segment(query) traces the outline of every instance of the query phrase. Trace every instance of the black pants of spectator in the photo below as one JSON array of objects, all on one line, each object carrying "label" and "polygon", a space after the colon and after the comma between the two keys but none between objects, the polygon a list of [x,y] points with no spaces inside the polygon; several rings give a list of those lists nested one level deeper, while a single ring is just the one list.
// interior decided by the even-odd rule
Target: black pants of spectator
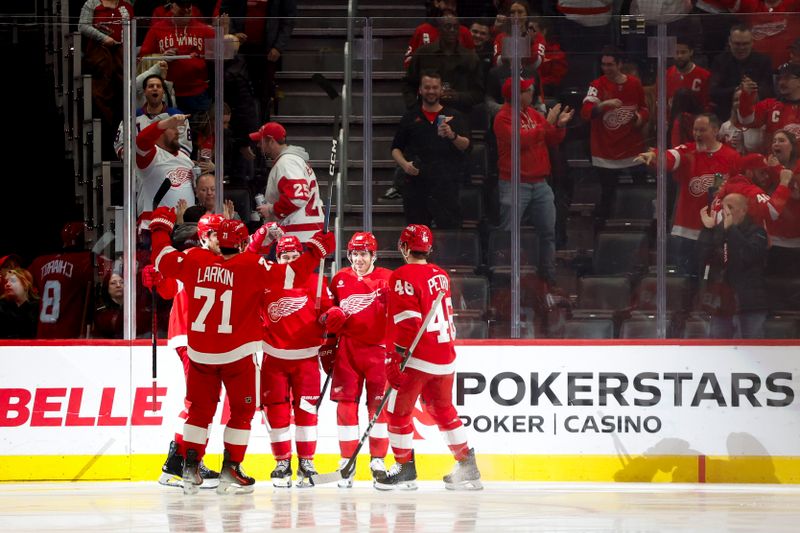
[{"label": "black pants of spectator", "polygon": [[421,173],[417,176],[407,176],[403,191],[403,205],[407,224],[424,224],[430,227],[433,223],[437,229],[458,229],[461,224],[461,216],[459,202],[460,176],[454,176],[432,172],[430,173]]},{"label": "black pants of spectator", "polygon": [[770,247],[768,254],[767,271],[767,275],[778,277],[785,277],[789,278],[800,279],[800,248],[788,248],[774,245]]}]

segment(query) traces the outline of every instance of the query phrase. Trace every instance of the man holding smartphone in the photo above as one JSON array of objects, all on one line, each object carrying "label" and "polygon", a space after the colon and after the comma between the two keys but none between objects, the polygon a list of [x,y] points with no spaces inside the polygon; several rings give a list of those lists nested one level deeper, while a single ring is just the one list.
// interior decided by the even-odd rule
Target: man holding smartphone
[{"label": "man holding smartphone", "polygon": [[421,104],[410,109],[402,118],[392,144],[392,157],[405,174],[405,181],[403,189],[403,203],[407,224],[422,224],[430,226],[433,221],[437,229],[452,229],[460,227],[461,219],[458,201],[460,185],[465,169],[466,158],[464,153],[470,145],[470,133],[464,116],[456,110],[441,104],[442,78],[436,71],[424,71],[421,77],[419,89]]}]

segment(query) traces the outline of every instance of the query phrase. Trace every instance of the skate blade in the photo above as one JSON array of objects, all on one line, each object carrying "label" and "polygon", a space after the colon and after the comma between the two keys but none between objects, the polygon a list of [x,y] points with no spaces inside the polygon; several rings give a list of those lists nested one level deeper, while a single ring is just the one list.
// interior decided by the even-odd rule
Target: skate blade
[{"label": "skate blade", "polygon": [[449,490],[460,491],[472,491],[483,490],[483,486],[480,480],[472,480],[470,481],[466,481],[459,483],[445,483],[445,488]]},{"label": "skate blade", "polygon": [[272,478],[272,482],[274,487],[279,488],[290,488],[292,484],[292,482],[291,478]]},{"label": "skate blade", "polygon": [[376,481],[375,480],[372,486],[378,490],[385,491],[397,490],[410,491],[417,490],[418,487],[415,481],[403,482],[395,484],[387,484]]},{"label": "skate blade", "polygon": [[217,488],[220,484],[220,482],[219,478],[209,478],[207,479],[203,479],[203,481],[201,485],[200,484],[200,489],[213,489]]},{"label": "skate blade", "polygon": [[350,478],[346,479],[344,479],[338,482],[337,485],[340,488],[352,488],[353,484],[353,480]]},{"label": "skate blade", "polygon": [[216,489],[216,493],[219,495],[230,495],[249,494],[254,491],[254,485],[249,485],[243,486],[231,483],[219,483]]},{"label": "skate blade", "polygon": [[199,491],[199,486],[192,483],[184,483],[183,486],[183,491],[185,495],[196,495]]},{"label": "skate blade", "polygon": [[314,481],[310,478],[299,478],[297,481],[296,487],[301,489],[306,488],[310,488],[314,486]]},{"label": "skate blade", "polygon": [[179,488],[183,486],[182,478],[183,477],[166,473],[162,473],[158,481],[160,485]]}]

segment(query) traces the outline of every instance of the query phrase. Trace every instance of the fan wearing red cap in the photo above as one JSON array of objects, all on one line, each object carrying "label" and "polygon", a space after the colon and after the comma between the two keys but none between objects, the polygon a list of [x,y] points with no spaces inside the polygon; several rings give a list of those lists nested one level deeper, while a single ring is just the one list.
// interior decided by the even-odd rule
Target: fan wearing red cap
[{"label": "fan wearing red cap", "polygon": [[84,337],[87,333],[87,318],[94,309],[94,304],[90,297],[93,280],[93,253],[84,249],[85,233],[89,230],[83,221],[67,222],[63,227],[61,233],[63,248],[61,252],[37,257],[30,266],[29,270],[33,276],[34,284],[41,298],[41,306],[38,318],[37,337],[50,339],[54,338],[69,339]]},{"label": "fan wearing red cap", "polygon": [[[500,227],[508,231],[516,223],[532,225],[536,228],[539,245],[539,272],[549,287],[555,284],[555,213],[554,194],[548,182],[551,172],[549,148],[562,142],[566,134],[566,126],[573,116],[574,110],[557,103],[549,112],[546,117],[532,106],[535,88],[533,79],[520,79],[519,96],[519,109],[515,110],[512,105],[512,79],[508,77],[503,86],[503,94],[505,101],[494,119],[493,128],[497,138],[498,165],[499,175]],[[513,119],[518,113],[520,120],[519,140],[520,160],[520,203],[519,208],[520,220],[514,221],[511,216],[512,194],[511,179],[512,139],[514,135],[512,128]]]},{"label": "fan wearing red cap", "polygon": [[[318,356],[325,329],[334,331],[341,327],[345,319],[344,312],[332,302],[330,291],[322,291],[319,309],[316,304],[317,285],[320,281],[317,274],[313,274],[304,282],[268,291],[264,295],[261,313],[264,317],[264,359],[261,372],[262,387],[265,392],[264,401],[269,422],[271,447],[277,465],[270,476],[275,487],[288,487],[292,484],[290,422],[294,416],[296,449],[298,455],[297,486],[308,486],[310,476],[316,474],[313,462],[316,449],[316,434],[317,418],[315,405],[319,397],[320,379]],[[279,265],[295,264],[302,257],[303,245],[296,235],[285,235],[276,242],[276,254]]]},{"label": "fan wearing red cap", "polygon": [[250,134],[250,139],[257,142],[262,154],[273,161],[273,166],[269,174],[264,194],[265,203],[256,207],[264,221],[276,221],[286,235],[295,236],[303,243],[307,242],[315,232],[322,229],[324,220],[323,203],[321,199],[317,179],[313,170],[309,164],[309,155],[302,147],[287,144],[285,127],[276,122],[268,122],[257,131]]},{"label": "fan wearing red cap", "polygon": [[269,264],[256,254],[240,253],[248,236],[241,221],[224,220],[220,223],[217,234],[223,257],[209,253],[189,254],[175,250],[171,245],[170,236],[175,220],[175,211],[160,207],[154,211],[150,226],[153,245],[152,257],[156,268],[167,277],[177,278],[184,284],[188,298],[188,315],[190,326],[187,333],[189,364],[187,384],[187,398],[191,401],[181,443],[175,453],[185,457],[182,475],[183,490],[187,494],[195,494],[202,482],[200,463],[205,453],[208,429],[218,405],[218,392],[223,383],[228,392],[231,412],[224,435],[224,452],[217,493],[252,492],[255,480],[240,469],[249,442],[250,424],[256,409],[262,403],[256,392],[256,370],[254,353],[262,350],[263,324],[258,312],[267,291],[275,292],[304,284],[322,259],[336,247],[333,233],[315,235],[309,242],[308,251],[290,265]]},{"label": "fan wearing red cap", "polygon": [[[452,401],[452,393],[456,354],[454,348],[455,332],[449,277],[446,271],[427,261],[433,245],[433,236],[428,226],[413,224],[402,230],[397,246],[407,263],[393,272],[390,278],[387,302],[387,351],[385,363],[387,379],[396,392],[393,406],[389,414],[388,433],[396,463],[389,471],[377,477],[374,486],[380,490],[415,489],[417,476],[413,446],[413,415],[418,396],[425,403],[442,433],[457,463],[452,473],[444,477],[446,489],[482,489],[473,449],[468,446],[466,433]],[[419,332],[421,336],[412,355],[402,370],[401,366],[404,356]],[[422,329],[423,321],[431,312],[433,319]],[[441,299],[436,298],[443,292]]]},{"label": "fan wearing red cap", "polygon": [[[348,242],[347,253],[352,267],[340,269],[329,284],[334,303],[343,313],[342,317],[330,316],[326,321],[329,338],[320,350],[320,359],[325,372],[332,375],[331,400],[337,402],[337,419],[341,469],[352,456],[358,443],[358,435],[353,433],[352,428],[358,425],[358,404],[360,398],[365,398],[369,419],[373,417],[385,391],[386,377],[384,364],[386,340],[386,301],[391,270],[375,266],[378,243],[372,232],[356,232]],[[384,460],[389,446],[387,429],[388,413],[384,408],[369,436],[370,468],[374,480],[386,472]],[[345,488],[351,487],[353,479],[341,479],[339,486]],[[336,323],[332,319],[343,318]]]}]

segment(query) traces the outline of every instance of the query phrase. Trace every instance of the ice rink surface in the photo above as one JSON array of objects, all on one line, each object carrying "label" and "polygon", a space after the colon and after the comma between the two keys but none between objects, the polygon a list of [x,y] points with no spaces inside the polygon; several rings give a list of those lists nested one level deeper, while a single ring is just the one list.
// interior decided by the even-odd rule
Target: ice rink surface
[{"label": "ice rink surface", "polygon": [[0,529],[4,532],[48,531],[53,532],[240,532],[290,529],[300,532],[321,531],[416,532],[529,531],[574,532],[766,531],[771,532],[800,532],[800,486],[750,485],[538,483],[486,483],[485,490],[477,492],[450,492],[437,482],[421,482],[418,491],[385,493],[374,490],[368,482],[356,482],[354,489],[339,489],[334,485],[303,489],[274,489],[267,483],[258,481],[254,494],[219,496],[212,490],[201,490],[197,496],[184,496],[180,489],[159,486],[154,482],[109,482],[49,483],[0,483]]}]

